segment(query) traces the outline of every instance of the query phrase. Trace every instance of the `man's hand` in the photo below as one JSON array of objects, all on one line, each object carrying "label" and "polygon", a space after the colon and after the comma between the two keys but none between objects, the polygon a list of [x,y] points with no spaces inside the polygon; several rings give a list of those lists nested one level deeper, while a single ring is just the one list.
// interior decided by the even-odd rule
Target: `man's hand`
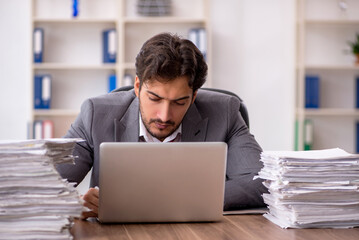
[{"label": "man's hand", "polygon": [[82,219],[86,219],[90,217],[98,217],[99,196],[99,189],[97,188],[90,188],[85,195],[82,196],[84,203],[83,205],[91,210],[92,211],[82,212]]}]

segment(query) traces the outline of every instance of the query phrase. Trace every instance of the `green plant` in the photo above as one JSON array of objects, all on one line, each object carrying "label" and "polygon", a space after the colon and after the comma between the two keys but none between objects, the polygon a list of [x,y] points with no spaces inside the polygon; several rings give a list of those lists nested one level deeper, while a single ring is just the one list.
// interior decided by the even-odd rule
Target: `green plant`
[{"label": "green plant", "polygon": [[359,33],[357,33],[356,36],[356,40],[352,42],[348,42],[351,47],[353,55],[354,54],[359,54]]}]

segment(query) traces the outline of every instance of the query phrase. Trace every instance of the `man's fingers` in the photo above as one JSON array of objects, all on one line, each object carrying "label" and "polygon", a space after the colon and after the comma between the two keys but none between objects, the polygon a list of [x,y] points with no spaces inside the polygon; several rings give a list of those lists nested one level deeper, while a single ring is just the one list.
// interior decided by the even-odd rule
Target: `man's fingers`
[{"label": "man's fingers", "polygon": [[83,197],[83,199],[84,201],[89,203],[97,207],[98,207],[99,203],[99,190],[95,188],[90,188],[87,192]]},{"label": "man's fingers", "polygon": [[98,215],[99,196],[99,192],[98,188],[90,188],[87,192],[82,198],[84,200],[84,204],[83,205],[91,210],[90,212],[83,212],[82,215],[82,219],[85,219],[89,217],[97,217]]},{"label": "man's fingers", "polygon": [[90,217],[97,217],[98,215],[98,214],[91,211],[92,212],[82,212],[81,219],[85,220],[86,219]]},{"label": "man's fingers", "polygon": [[98,213],[98,206],[96,206],[90,203],[86,202],[84,202],[83,205],[91,210],[92,212],[97,213]]}]

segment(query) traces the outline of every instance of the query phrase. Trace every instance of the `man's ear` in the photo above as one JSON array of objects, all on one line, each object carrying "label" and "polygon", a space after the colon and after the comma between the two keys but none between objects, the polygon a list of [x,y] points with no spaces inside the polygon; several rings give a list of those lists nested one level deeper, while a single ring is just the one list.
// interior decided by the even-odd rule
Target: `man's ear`
[{"label": "man's ear", "polygon": [[196,98],[197,94],[198,91],[196,90],[193,94],[193,96],[191,104],[193,104]]},{"label": "man's ear", "polygon": [[134,88],[136,96],[139,97],[140,87],[140,81],[137,75],[136,76],[134,84]]}]

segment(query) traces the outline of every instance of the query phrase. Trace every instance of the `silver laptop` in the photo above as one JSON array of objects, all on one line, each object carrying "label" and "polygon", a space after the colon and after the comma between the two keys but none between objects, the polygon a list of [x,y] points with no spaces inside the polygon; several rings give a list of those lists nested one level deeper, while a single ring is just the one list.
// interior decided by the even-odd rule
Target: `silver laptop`
[{"label": "silver laptop", "polygon": [[104,143],[100,144],[99,213],[99,222],[187,222],[220,221],[223,215],[224,190],[227,152],[227,144],[220,142],[203,142],[199,143]]}]

